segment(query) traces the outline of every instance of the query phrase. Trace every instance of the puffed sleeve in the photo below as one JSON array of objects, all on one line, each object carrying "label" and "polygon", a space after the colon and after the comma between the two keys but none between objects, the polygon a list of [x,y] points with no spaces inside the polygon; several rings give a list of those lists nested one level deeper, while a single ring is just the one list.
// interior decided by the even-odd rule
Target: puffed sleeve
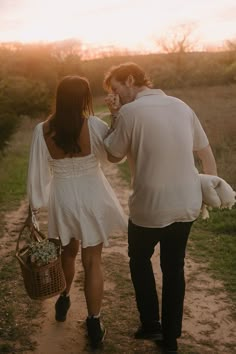
[{"label": "puffed sleeve", "polygon": [[127,124],[127,119],[125,119],[123,114],[122,113],[122,107],[118,114],[114,131],[105,138],[104,143],[106,149],[109,153],[115,157],[124,159],[123,158],[127,155],[130,145],[131,137],[131,130],[129,126]]},{"label": "puffed sleeve", "polygon": [[103,121],[100,118],[93,116],[89,118],[89,119],[91,130],[92,148],[93,152],[95,155],[103,165],[109,163],[103,141],[108,132],[109,128],[107,123]]},{"label": "puffed sleeve", "polygon": [[51,177],[49,162],[49,154],[45,144],[42,129],[42,123],[39,123],[35,128],[33,133],[30,151],[28,168],[27,187],[27,193],[31,209],[38,209],[47,206],[48,202]]}]

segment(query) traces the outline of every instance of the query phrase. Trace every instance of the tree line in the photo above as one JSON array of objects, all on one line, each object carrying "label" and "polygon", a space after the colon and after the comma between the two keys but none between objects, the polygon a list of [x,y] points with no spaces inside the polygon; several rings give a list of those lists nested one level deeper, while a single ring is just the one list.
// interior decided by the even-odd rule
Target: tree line
[{"label": "tree line", "polygon": [[41,114],[48,114],[51,110],[53,103],[55,89],[59,80],[66,75],[76,74],[87,77],[90,81],[92,92],[95,97],[105,94],[102,87],[104,73],[113,65],[128,61],[133,61],[142,66],[149,74],[155,87],[164,89],[191,86],[202,86],[232,84],[236,82],[236,45],[230,41],[225,51],[217,52],[188,52],[181,41],[182,50],[170,50],[160,54],[136,55],[128,54],[124,55],[112,53],[101,58],[87,60],[83,58],[79,42],[73,41],[60,46],[52,44],[29,44],[25,45],[17,43],[0,44],[0,151],[3,151],[9,137],[13,133],[20,121],[21,117],[26,115],[33,118]]}]

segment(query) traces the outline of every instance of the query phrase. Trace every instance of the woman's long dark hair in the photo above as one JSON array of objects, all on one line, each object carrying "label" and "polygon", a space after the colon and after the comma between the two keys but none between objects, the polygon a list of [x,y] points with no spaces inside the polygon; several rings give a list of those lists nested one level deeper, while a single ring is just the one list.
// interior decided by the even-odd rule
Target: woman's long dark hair
[{"label": "woman's long dark hair", "polygon": [[59,82],[56,93],[56,105],[55,112],[49,119],[49,134],[54,133],[53,138],[57,146],[61,148],[66,154],[73,153],[77,153],[81,151],[81,149],[78,142],[84,120],[88,116],[93,113],[92,95],[89,83],[86,78],[78,76],[66,76]]}]

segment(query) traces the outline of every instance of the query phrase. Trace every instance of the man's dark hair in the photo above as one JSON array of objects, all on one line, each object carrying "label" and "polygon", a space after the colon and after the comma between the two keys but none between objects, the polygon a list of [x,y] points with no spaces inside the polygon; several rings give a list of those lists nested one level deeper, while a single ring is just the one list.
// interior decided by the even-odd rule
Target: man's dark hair
[{"label": "man's dark hair", "polygon": [[126,62],[128,63],[124,63],[117,66],[112,66],[106,74],[103,82],[103,86],[106,91],[110,91],[111,87],[111,79],[113,78],[117,80],[119,82],[123,84],[126,82],[127,78],[131,75],[134,79],[134,85],[139,87],[143,86],[152,87],[152,83],[151,81],[145,72],[140,66],[135,63],[131,62]]}]

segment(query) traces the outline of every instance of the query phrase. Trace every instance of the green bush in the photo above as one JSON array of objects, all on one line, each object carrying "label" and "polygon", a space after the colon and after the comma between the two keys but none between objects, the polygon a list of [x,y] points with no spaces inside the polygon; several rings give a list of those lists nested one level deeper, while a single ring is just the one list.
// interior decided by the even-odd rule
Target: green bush
[{"label": "green bush", "polygon": [[46,84],[40,81],[35,81],[29,80],[23,77],[19,77],[9,76],[11,77],[6,77],[0,81],[0,151],[3,151],[7,144],[7,141],[16,128],[22,116],[29,116],[32,118],[42,113],[49,111],[49,107],[51,103],[51,96],[47,87]]},{"label": "green bush", "polygon": [[12,113],[1,113],[0,111],[0,151],[3,151],[7,144],[9,138],[15,130],[19,121],[16,114]]},{"label": "green bush", "polygon": [[4,102],[5,109],[13,111],[18,115],[27,115],[32,116],[40,112],[44,112],[48,110],[50,101],[49,91],[44,83],[39,81],[32,81],[25,78],[17,76],[17,77],[12,76],[3,79],[0,83],[0,101]]}]

